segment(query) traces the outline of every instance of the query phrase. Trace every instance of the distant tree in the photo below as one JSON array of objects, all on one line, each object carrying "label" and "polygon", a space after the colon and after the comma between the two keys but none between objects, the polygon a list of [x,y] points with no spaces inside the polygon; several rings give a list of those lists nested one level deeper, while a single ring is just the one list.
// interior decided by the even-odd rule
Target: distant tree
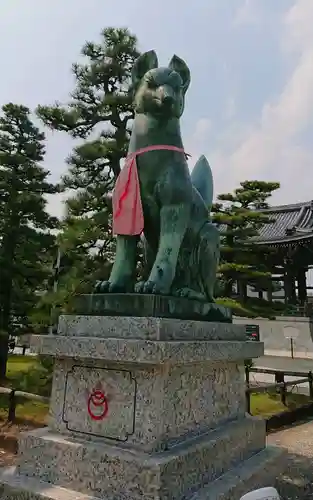
[{"label": "distant tree", "polygon": [[[268,198],[281,186],[277,182],[245,181],[232,193],[221,194],[217,198],[217,202],[212,208],[213,221],[217,223],[221,230],[221,260],[219,268],[220,278],[217,289],[219,295],[230,298],[234,297],[236,288],[241,304],[247,304],[247,286],[252,286],[256,289],[266,289],[270,286],[271,270],[271,261],[272,249],[257,245],[254,240],[263,225],[271,222],[269,217],[264,211],[268,206]],[[245,308],[243,315],[248,312]]]},{"label": "distant tree", "polygon": [[[66,203],[67,214],[63,224],[60,239],[62,250],[62,274],[60,285],[67,288],[63,293],[62,300],[76,292],[90,290],[91,283],[100,278],[105,278],[113,256],[114,246],[111,229],[111,200],[109,195],[120,171],[121,161],[127,154],[131,122],[134,116],[130,89],[132,65],[139,55],[136,37],[126,29],[105,28],[102,33],[100,43],[86,42],[81,52],[86,62],[74,64],[72,69],[76,82],[68,105],[38,106],[37,114],[50,129],[68,132],[73,138],[80,138],[84,140],[67,159],[68,169],[62,180],[62,189],[71,191]],[[69,261],[76,266],[66,265]]]},{"label": "distant tree", "polygon": [[45,153],[44,140],[44,135],[31,121],[29,108],[11,103],[3,106],[0,121],[0,207],[1,211],[0,228],[0,378],[5,376],[6,372],[7,352],[7,343],[9,334],[14,333],[15,329],[23,325],[27,325],[29,313],[43,287],[49,271],[49,263],[55,242],[55,237],[49,232],[57,226],[57,219],[47,214],[45,195],[55,193],[58,188],[48,181],[49,172],[41,165]]}]

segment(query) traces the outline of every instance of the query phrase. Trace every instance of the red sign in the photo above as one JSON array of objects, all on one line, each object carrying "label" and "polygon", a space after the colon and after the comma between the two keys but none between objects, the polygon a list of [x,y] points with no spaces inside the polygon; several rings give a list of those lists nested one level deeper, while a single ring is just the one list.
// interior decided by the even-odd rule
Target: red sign
[{"label": "red sign", "polygon": [[99,421],[103,420],[106,416],[108,412],[108,402],[106,397],[103,391],[99,389],[94,389],[88,398],[87,407],[88,413],[90,417],[94,420]]}]

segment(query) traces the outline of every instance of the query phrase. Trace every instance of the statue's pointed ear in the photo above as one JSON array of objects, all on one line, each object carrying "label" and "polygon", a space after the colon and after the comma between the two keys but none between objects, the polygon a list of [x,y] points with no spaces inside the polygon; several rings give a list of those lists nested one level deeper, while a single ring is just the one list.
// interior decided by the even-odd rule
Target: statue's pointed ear
[{"label": "statue's pointed ear", "polygon": [[156,54],[154,50],[152,50],[142,54],[135,62],[132,71],[132,87],[136,87],[139,82],[145,74],[146,72],[150,70],[158,67],[158,59]]},{"label": "statue's pointed ear", "polygon": [[169,64],[169,68],[175,71],[181,76],[183,83],[183,92],[185,93],[187,90],[190,84],[191,78],[190,71],[187,65],[184,60],[175,55],[174,55],[171,60]]}]

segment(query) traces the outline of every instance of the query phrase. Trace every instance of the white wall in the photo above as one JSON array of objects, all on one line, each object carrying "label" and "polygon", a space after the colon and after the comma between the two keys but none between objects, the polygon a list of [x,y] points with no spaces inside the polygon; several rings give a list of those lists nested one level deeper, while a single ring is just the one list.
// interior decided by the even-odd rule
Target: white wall
[{"label": "white wall", "polygon": [[237,324],[258,324],[260,328],[260,340],[264,342],[265,354],[269,355],[286,356],[290,357],[290,340],[285,338],[284,331],[284,326],[291,326],[298,329],[298,336],[293,340],[294,348],[294,353],[295,357],[309,358],[313,358],[313,323],[310,318],[302,317],[287,317],[281,316],[274,320],[269,320],[262,318],[250,319],[252,318],[234,317],[233,322]]}]

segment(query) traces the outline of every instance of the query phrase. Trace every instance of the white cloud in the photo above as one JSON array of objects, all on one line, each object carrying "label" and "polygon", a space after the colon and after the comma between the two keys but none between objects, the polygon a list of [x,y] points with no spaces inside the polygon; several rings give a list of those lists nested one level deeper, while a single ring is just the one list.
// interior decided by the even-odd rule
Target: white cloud
[{"label": "white cloud", "polygon": [[237,109],[236,104],[235,98],[231,96],[226,100],[224,111],[224,116],[225,120],[229,120],[233,119],[236,114]]},{"label": "white cloud", "polygon": [[259,10],[258,8],[260,3],[255,0],[243,0],[243,1],[239,8],[238,8],[233,21],[235,26],[239,26],[247,24],[253,24],[259,22]]},{"label": "white cloud", "polygon": [[66,196],[63,192],[59,194],[53,195],[48,195],[47,198],[48,203],[47,204],[47,208],[50,213],[57,217],[62,218],[65,216],[65,202]]},{"label": "white cloud", "polygon": [[191,155],[189,163],[190,168],[192,168],[197,160],[199,155],[204,153],[206,149],[207,145],[208,137],[210,133],[212,126],[211,121],[205,118],[200,118],[197,122],[193,133],[186,142],[185,147],[186,152]]},{"label": "white cloud", "polygon": [[208,133],[211,129],[212,124],[211,123],[207,118],[200,118],[197,123],[194,134],[194,139],[200,141],[201,141],[206,138]]},{"label": "white cloud", "polygon": [[[248,127],[244,137],[239,135],[237,142],[230,148],[227,140],[220,144],[210,158],[214,169],[217,173],[217,189],[227,190],[231,189],[241,181],[247,178],[255,178],[282,181],[283,193],[285,198],[284,202],[293,201],[298,196],[297,189],[311,197],[308,190],[302,190],[301,183],[300,170],[306,169],[306,181],[311,187],[313,183],[313,172],[311,166],[313,162],[313,150],[308,150],[301,146],[301,134],[305,133],[313,122],[313,32],[312,28],[313,18],[313,0],[297,0],[289,11],[285,15],[282,21],[282,46],[296,53],[296,57],[292,55],[294,66],[281,90],[280,94],[274,103],[270,101],[265,103],[258,121]],[[287,174],[289,181],[289,185],[284,181]],[[251,7],[250,2],[246,3],[246,8]],[[232,123],[232,128],[236,127],[236,123]]]},{"label": "white cloud", "polygon": [[313,2],[310,0],[297,0],[292,7],[287,13],[284,20],[286,35],[283,40],[283,44],[292,50],[296,50],[305,51],[308,46],[312,46],[313,42],[313,32],[312,28],[313,16]]}]

